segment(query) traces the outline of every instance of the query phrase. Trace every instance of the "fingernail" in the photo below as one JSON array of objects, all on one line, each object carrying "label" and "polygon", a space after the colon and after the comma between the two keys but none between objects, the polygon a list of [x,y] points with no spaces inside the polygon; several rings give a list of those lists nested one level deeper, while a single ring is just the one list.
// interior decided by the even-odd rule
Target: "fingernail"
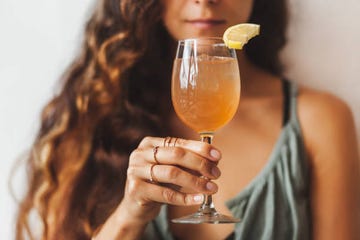
[{"label": "fingernail", "polygon": [[204,198],[205,197],[201,194],[197,195],[196,194],[193,198],[195,202],[200,203],[202,203]]},{"label": "fingernail", "polygon": [[215,158],[218,159],[220,159],[221,155],[219,151],[215,149],[211,149],[210,151],[210,155]]},{"label": "fingernail", "polygon": [[217,178],[218,177],[222,174],[221,173],[220,171],[217,167],[213,167],[211,170],[212,175]]},{"label": "fingernail", "polygon": [[216,184],[212,183],[213,182],[209,182],[206,184],[206,188],[210,191],[216,191],[217,189],[217,188]]}]

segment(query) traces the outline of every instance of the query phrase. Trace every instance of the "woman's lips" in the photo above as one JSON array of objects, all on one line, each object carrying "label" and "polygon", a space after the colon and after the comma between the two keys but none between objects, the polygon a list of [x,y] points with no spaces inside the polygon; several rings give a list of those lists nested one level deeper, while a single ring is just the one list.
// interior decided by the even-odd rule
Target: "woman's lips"
[{"label": "woman's lips", "polygon": [[186,23],[188,23],[195,27],[203,29],[206,29],[223,24],[225,24],[225,20],[211,19],[195,19],[193,20],[186,20]]}]

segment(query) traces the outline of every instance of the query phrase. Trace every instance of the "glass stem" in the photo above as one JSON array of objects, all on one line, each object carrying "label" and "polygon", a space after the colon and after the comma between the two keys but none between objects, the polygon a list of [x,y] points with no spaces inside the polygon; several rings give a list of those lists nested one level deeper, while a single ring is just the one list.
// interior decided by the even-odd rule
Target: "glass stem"
[{"label": "glass stem", "polygon": [[[204,214],[210,214],[216,212],[212,199],[212,195],[210,195],[204,194],[204,200],[199,210],[199,212],[203,213]],[[205,134],[201,134],[201,141],[204,142],[211,144],[212,142],[213,135],[211,133],[207,133]]]}]

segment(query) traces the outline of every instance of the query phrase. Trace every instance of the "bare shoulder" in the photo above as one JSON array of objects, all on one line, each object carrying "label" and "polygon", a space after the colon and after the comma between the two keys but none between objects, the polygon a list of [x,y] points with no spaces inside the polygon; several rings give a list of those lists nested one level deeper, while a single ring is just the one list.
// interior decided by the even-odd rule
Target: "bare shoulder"
[{"label": "bare shoulder", "polygon": [[351,122],[353,118],[352,113],[346,102],[332,94],[325,92],[303,87],[301,87],[299,93],[298,100],[299,98],[299,114],[305,125],[309,125],[320,124],[324,127],[328,125],[350,122]]},{"label": "bare shoulder", "polygon": [[299,92],[298,101],[298,113],[301,126],[303,131],[305,143],[312,156],[316,156],[319,154],[324,154],[321,152],[329,152],[329,150],[343,152],[341,151],[357,152],[357,147],[356,132],[352,112],[348,105],[341,99],[332,94],[325,92],[302,87],[301,87]]},{"label": "bare shoulder", "polygon": [[355,126],[352,114],[350,109],[344,101],[331,94],[305,88],[301,88],[298,97],[298,114],[304,141],[307,152],[311,170],[311,177],[310,192],[313,228],[313,239],[358,239],[360,232],[358,227],[360,223],[360,209],[358,204],[360,200],[360,187],[356,183],[360,182],[359,154]]}]

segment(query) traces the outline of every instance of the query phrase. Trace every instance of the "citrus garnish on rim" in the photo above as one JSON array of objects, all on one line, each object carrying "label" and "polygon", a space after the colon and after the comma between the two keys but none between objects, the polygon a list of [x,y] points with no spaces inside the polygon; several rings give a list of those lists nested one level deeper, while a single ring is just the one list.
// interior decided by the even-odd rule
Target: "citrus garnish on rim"
[{"label": "citrus garnish on rim", "polygon": [[244,23],[240,24],[234,25],[226,29],[226,30],[223,35],[223,40],[226,46],[230,48],[237,49],[242,49],[245,44],[252,38],[256,36],[260,33],[260,25],[256,24],[248,23]]}]

